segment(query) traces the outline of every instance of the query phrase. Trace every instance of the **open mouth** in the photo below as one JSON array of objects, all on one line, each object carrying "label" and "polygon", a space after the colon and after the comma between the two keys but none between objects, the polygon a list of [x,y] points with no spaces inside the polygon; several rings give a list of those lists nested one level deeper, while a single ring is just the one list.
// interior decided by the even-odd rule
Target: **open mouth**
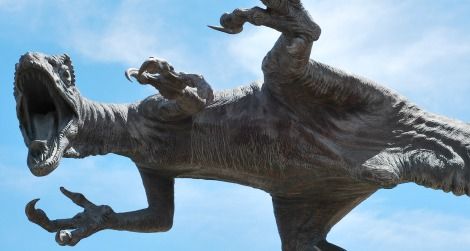
[{"label": "open mouth", "polygon": [[22,93],[22,97],[18,104],[18,113],[25,141],[29,149],[27,161],[28,166],[33,174],[37,176],[43,176],[48,174],[56,168],[64,152],[68,146],[69,142],[67,135],[76,117],[76,113],[72,107],[56,87],[54,79],[44,70],[32,68],[24,70],[17,74],[16,81],[16,86]]}]

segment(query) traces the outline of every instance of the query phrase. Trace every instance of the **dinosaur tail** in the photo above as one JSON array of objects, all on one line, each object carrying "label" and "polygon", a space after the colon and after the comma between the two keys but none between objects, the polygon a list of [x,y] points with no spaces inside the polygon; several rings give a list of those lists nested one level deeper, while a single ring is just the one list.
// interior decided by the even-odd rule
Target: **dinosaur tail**
[{"label": "dinosaur tail", "polygon": [[402,117],[399,123],[403,129],[399,131],[396,138],[399,147],[395,148],[396,156],[400,156],[396,161],[396,165],[400,171],[402,182],[414,182],[420,185],[436,189],[440,189],[446,192],[452,192],[456,195],[461,195],[465,194],[470,196],[470,125],[466,123],[433,114],[421,110],[413,106],[407,108],[407,116]]}]

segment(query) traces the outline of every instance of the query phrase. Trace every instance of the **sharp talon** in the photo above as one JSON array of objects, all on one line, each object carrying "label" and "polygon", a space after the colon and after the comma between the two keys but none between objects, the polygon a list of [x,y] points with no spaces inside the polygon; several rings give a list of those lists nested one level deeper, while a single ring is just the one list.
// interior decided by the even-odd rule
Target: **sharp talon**
[{"label": "sharp talon", "polygon": [[209,28],[222,32],[229,34],[237,34],[243,31],[243,27],[241,27],[237,29],[230,29],[219,26],[216,26],[208,25]]},{"label": "sharp talon", "polygon": [[25,212],[29,220],[35,216],[37,212],[35,207],[37,203],[40,199],[38,198],[33,200],[28,203],[27,204],[25,208]]},{"label": "sharp talon", "polygon": [[29,221],[30,221],[40,226],[46,230],[50,232],[56,231],[55,230],[54,226],[51,222],[44,211],[40,209],[35,209],[36,203],[40,200],[38,199],[34,199],[27,204],[25,208],[25,213]]},{"label": "sharp talon", "polygon": [[64,187],[60,187],[60,190],[63,194],[67,196],[67,195],[73,193],[69,191]]},{"label": "sharp talon", "polygon": [[125,77],[131,82],[133,82],[131,77],[135,77],[138,72],[138,69],[132,68],[130,68],[126,70],[125,73]]},{"label": "sharp talon", "polygon": [[126,77],[128,81],[133,82],[131,78],[130,79],[130,75],[129,70],[126,70],[125,73],[125,77]]},{"label": "sharp talon", "polygon": [[83,208],[88,208],[95,205],[91,202],[82,194],[69,191],[63,187],[60,187],[60,191],[74,203],[79,206]]}]

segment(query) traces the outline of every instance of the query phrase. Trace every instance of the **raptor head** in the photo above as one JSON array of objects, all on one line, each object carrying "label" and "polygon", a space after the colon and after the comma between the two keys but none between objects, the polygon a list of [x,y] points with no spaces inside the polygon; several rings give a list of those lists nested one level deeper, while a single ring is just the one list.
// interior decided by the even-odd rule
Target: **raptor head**
[{"label": "raptor head", "polygon": [[58,165],[63,155],[69,148],[69,142],[76,135],[78,126],[80,106],[80,95],[75,86],[75,79],[73,67],[69,56],[65,55],[50,56],[39,53],[25,53],[16,65],[14,89],[14,95],[16,100],[17,114],[20,124],[20,128],[29,151],[28,152],[27,163],[30,170],[35,176],[44,176],[52,172]]}]

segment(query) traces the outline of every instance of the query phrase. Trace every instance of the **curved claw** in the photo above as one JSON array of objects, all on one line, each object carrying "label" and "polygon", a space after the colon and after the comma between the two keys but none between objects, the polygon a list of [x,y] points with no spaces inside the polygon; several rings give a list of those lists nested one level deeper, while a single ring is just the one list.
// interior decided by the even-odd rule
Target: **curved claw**
[{"label": "curved claw", "polygon": [[35,206],[40,199],[39,198],[31,200],[29,203],[28,202],[25,208],[25,212],[29,220],[31,220],[32,217],[33,219],[36,214],[36,210]]},{"label": "curved claw", "polygon": [[27,204],[25,208],[25,212],[28,219],[29,220],[34,223],[37,224],[42,227],[46,230],[50,232],[52,232],[55,230],[51,224],[51,222],[44,211],[40,209],[35,209],[36,203],[40,200],[38,199],[34,199]]},{"label": "curved claw", "polygon": [[46,221],[44,220],[49,221],[49,220],[44,211],[40,209],[37,209],[35,208],[36,204],[40,199],[34,199],[27,204],[25,208],[25,212],[29,220],[33,222],[38,224],[41,222]]},{"label": "curved claw", "polygon": [[138,76],[139,70],[135,68],[130,68],[125,71],[125,77],[131,82],[133,82],[131,77],[136,78]]},{"label": "curved claw", "polygon": [[79,193],[72,192],[63,187],[60,187],[60,191],[74,203],[79,206],[86,209],[94,207],[96,207],[96,205],[88,200],[83,194]]},{"label": "curved claw", "polygon": [[209,28],[222,32],[229,34],[237,34],[243,31],[243,27],[242,26],[239,28],[235,29],[231,29],[219,26],[216,26],[208,25]]}]

